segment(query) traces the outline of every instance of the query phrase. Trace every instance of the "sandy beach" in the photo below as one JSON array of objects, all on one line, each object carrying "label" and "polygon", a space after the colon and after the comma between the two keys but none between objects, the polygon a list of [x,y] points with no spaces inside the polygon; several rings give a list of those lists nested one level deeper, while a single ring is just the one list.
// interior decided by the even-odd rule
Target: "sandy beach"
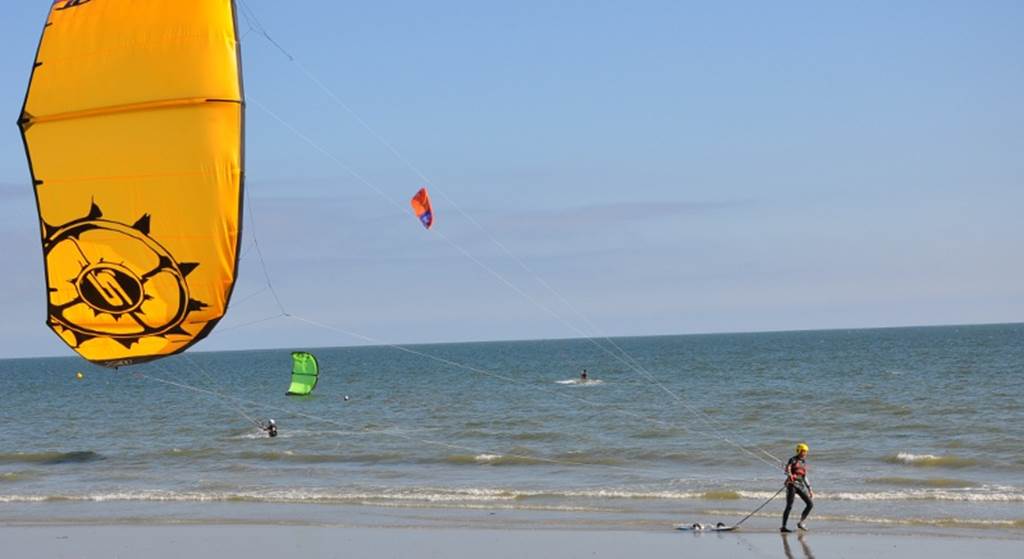
[{"label": "sandy beach", "polygon": [[864,535],[818,533],[783,535],[768,533],[694,534],[668,531],[660,533],[634,531],[564,530],[507,530],[455,528],[377,528],[342,526],[255,525],[44,525],[0,527],[0,535],[5,557],[52,559],[58,558],[101,559],[134,557],[208,559],[218,558],[275,559],[286,557],[404,558],[408,557],[493,558],[617,558],[621,557],[676,558],[683,556],[713,558],[750,557],[808,558],[819,557],[870,558],[896,557],[940,559],[965,557],[986,558],[1017,556],[1024,547],[1021,540],[926,536]]},{"label": "sandy beach", "polygon": [[755,557],[801,558],[830,557],[859,558],[894,557],[939,559],[1014,557],[1024,549],[1024,532],[997,530],[969,532],[900,527],[858,527],[812,523],[810,532],[784,535],[776,533],[775,518],[758,518],[732,533],[681,532],[664,522],[599,514],[579,514],[482,508],[474,510],[427,508],[318,505],[295,506],[245,503],[39,503],[0,506],[0,546],[2,557],[90,559],[134,558],[161,559],[276,559],[290,557],[315,558],[407,558],[430,557],[469,558],[676,558],[680,556],[710,558]]}]

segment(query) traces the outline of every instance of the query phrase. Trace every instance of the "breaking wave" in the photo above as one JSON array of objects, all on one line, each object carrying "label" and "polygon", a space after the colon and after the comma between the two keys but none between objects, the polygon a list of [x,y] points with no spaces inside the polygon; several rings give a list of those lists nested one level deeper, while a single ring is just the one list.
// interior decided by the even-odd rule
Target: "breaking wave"
[{"label": "breaking wave", "polygon": [[917,467],[932,467],[965,468],[979,464],[977,460],[954,456],[941,456],[930,454],[916,454],[901,452],[894,455],[886,457],[885,461],[889,463],[907,465]]},{"label": "breaking wave", "polygon": [[[188,491],[153,490],[115,491],[78,494],[72,493],[43,495],[19,494],[0,495],[0,503],[67,501],[105,502],[109,501],[246,502],[291,503],[339,503],[360,504],[399,503],[446,504],[471,503],[515,503],[544,500],[561,505],[579,505],[580,500],[596,501],[607,500],[683,500],[732,501],[746,499],[758,501],[771,497],[774,492],[737,490],[645,491],[613,488],[569,490],[539,490],[504,488],[427,488],[311,489],[302,488],[251,490],[224,488]],[[982,488],[966,490],[913,489],[892,491],[816,493],[816,499],[843,501],[950,501],[1024,503],[1024,492],[1009,488]]]}]

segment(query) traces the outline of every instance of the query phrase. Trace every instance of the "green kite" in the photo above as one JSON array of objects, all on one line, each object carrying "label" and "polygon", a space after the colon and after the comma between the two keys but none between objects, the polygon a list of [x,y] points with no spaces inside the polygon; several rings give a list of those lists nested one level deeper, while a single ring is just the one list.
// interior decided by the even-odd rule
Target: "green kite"
[{"label": "green kite", "polygon": [[319,370],[317,360],[312,354],[305,352],[293,352],[292,355],[293,362],[291,384],[286,394],[289,395],[306,395],[310,394],[317,384],[318,380]]}]

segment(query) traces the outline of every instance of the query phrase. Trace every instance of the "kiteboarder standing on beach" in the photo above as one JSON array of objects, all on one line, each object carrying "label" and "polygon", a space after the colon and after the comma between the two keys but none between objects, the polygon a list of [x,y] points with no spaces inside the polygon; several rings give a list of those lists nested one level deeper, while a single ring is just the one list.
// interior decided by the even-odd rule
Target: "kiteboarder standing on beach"
[{"label": "kiteboarder standing on beach", "polygon": [[781,532],[786,534],[792,531],[786,527],[794,501],[795,496],[799,495],[806,505],[797,526],[800,530],[807,530],[805,521],[813,507],[813,492],[807,477],[807,468],[805,460],[809,449],[808,444],[801,443],[796,446],[796,455],[790,458],[785,467],[785,472],[787,476],[786,485],[786,506],[783,514]]}]

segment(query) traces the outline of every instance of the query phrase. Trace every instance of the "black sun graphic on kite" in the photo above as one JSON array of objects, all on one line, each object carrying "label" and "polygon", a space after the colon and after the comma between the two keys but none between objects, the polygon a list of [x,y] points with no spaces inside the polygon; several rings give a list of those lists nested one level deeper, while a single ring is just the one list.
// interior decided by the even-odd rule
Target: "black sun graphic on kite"
[{"label": "black sun graphic on kite", "polygon": [[74,348],[94,338],[112,339],[128,349],[144,337],[190,335],[182,326],[189,313],[207,307],[205,303],[190,298],[187,277],[199,263],[177,262],[167,250],[149,235],[151,217],[146,213],[131,225],[105,219],[99,206],[93,203],[88,215],[59,226],[43,225],[43,243],[49,288],[48,299],[49,324],[58,334],[71,333]]}]

